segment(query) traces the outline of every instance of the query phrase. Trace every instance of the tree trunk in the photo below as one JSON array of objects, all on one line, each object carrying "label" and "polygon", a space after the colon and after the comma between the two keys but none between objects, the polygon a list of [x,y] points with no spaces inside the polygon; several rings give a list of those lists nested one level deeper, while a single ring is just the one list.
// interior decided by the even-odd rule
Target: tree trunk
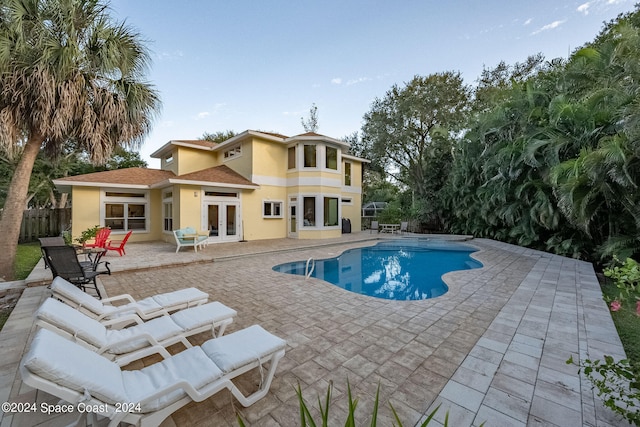
[{"label": "tree trunk", "polygon": [[40,135],[32,133],[26,143],[10,183],[6,200],[0,223],[0,252],[2,255],[0,258],[0,281],[5,280],[12,280],[14,277],[14,266],[22,219],[28,192],[28,188],[33,167],[44,138]]}]

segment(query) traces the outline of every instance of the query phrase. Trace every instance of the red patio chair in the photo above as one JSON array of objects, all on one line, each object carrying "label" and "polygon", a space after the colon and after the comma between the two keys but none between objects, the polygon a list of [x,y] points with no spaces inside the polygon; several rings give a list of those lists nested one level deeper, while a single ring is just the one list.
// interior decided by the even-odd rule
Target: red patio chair
[{"label": "red patio chair", "polygon": [[117,251],[121,257],[125,253],[124,247],[127,241],[132,233],[131,229],[125,236],[122,240],[118,241],[108,241],[106,244],[105,249],[110,250]]},{"label": "red patio chair", "polygon": [[111,229],[107,227],[99,229],[94,240],[94,243],[88,243],[84,242],[83,245],[86,248],[104,248],[110,235]]}]

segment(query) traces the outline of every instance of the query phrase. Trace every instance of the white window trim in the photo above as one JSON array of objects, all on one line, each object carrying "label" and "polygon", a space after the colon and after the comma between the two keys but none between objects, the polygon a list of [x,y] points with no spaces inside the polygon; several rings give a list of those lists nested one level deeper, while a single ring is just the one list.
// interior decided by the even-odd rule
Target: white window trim
[{"label": "white window trim", "polygon": [[[342,218],[342,211],[341,194],[325,193],[310,193],[302,194],[303,193],[297,195],[299,202],[299,206],[302,212],[301,219],[299,223],[302,230],[326,230],[341,229],[340,219],[337,225],[333,226],[324,226],[324,198],[337,198],[339,202],[338,205],[338,218]],[[315,198],[315,225],[312,226],[304,225],[304,198],[311,198],[311,197]]]},{"label": "white window trim", "polygon": [[241,143],[223,151],[222,155],[223,161],[224,162],[228,161],[242,157],[243,152]]},{"label": "white window trim", "polygon": [[[287,147],[287,172],[296,172],[300,169],[299,164],[300,166],[300,160],[298,156],[298,152],[300,151],[298,148],[298,144],[290,146]],[[288,166],[289,159],[288,155],[290,147],[294,149],[294,161],[295,163],[294,168],[289,168]]]},{"label": "white window trim", "polygon": [[[167,218],[165,215],[165,204],[171,203],[172,207],[171,218],[173,224],[173,195],[172,197],[173,189],[171,188],[162,191],[162,197],[163,195],[162,204],[162,232],[165,234],[171,234],[173,230],[164,230],[164,225]],[[171,193],[171,197],[166,197],[167,193]]]},{"label": "white window trim", "polygon": [[[288,172],[299,171],[320,171],[329,173],[342,175],[342,148],[322,143],[305,143],[299,145],[300,149],[297,150],[297,158],[299,167],[295,169],[287,169]],[[308,167],[304,166],[304,147],[307,145],[315,145],[316,149],[316,167]],[[327,148],[334,148],[337,152],[337,158],[336,169],[331,169],[326,167],[327,153],[326,155]]]},{"label": "white window trim", "polygon": [[[302,171],[316,171],[321,170],[322,160],[323,162],[323,157],[321,154],[322,150],[318,149],[321,144],[313,143],[305,143],[301,145],[301,149],[297,150],[299,154],[298,157],[300,167],[298,168]],[[305,146],[315,146],[316,152],[316,167],[309,167],[305,166]]]},{"label": "white window trim", "polygon": [[[344,168],[343,166],[344,173],[342,174],[343,178],[343,182],[345,187],[352,187],[354,179],[353,178],[353,168],[354,170],[353,162],[347,161],[344,162]],[[350,166],[350,174],[349,176],[351,181],[348,185],[346,182],[346,165],[349,164]]]},{"label": "white window trim", "polygon": [[[264,199],[263,198],[261,207],[262,213],[262,218],[267,219],[279,219],[284,218],[284,201],[282,200],[272,200]],[[271,204],[271,210],[272,214],[270,215],[265,215],[264,210],[264,206],[267,204]],[[280,206],[280,213],[279,215],[275,215],[273,214],[274,210],[274,206],[279,204]]]},{"label": "white window trim", "polygon": [[338,210],[337,215],[337,224],[332,226],[328,226],[322,225],[322,228],[328,230],[341,228],[341,222],[340,220],[342,216],[342,211],[341,194],[320,194],[319,197],[321,198],[322,206],[321,210],[322,212],[322,219],[324,222],[324,198],[334,198],[338,200],[337,207]]},{"label": "white window trim", "polygon": [[[298,196],[300,212],[301,212],[300,219],[300,229],[307,230],[312,230],[319,229],[322,227],[317,225],[319,216],[318,215],[319,209],[318,200],[319,194],[299,194]],[[315,225],[304,225],[305,218],[304,205],[304,198],[315,198],[315,210],[314,215]]]},{"label": "white window trim", "polygon": [[[337,173],[340,171],[341,167],[341,152],[340,148],[333,146],[324,144],[324,149],[323,170],[331,172]],[[327,159],[328,157],[326,153],[328,148],[331,148],[336,150],[336,167],[337,168],[333,169],[327,167]]]},{"label": "white window trim", "polygon": [[[149,223],[150,221],[150,196],[148,190],[137,190],[114,188],[108,188],[106,189],[102,189],[100,195],[100,222],[101,226],[105,226],[106,221],[106,204],[143,204],[145,207],[145,228],[142,230],[138,229],[132,231],[135,233],[148,233],[150,229]],[[106,192],[120,192],[141,194],[145,197],[121,197],[107,196]],[[112,234],[126,234],[130,229],[126,226],[124,230],[112,230]],[[127,225],[128,219],[125,215],[124,220]]]}]

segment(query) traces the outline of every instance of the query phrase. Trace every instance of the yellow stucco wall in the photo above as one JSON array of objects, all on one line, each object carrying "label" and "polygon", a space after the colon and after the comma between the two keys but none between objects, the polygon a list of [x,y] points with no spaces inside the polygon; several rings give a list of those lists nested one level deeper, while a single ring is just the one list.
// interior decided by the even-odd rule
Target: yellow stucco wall
[{"label": "yellow stucco wall", "polygon": [[241,155],[224,160],[224,151],[232,147],[236,146],[236,144],[230,145],[229,147],[222,149],[216,153],[218,158],[219,164],[225,165],[241,175],[245,178],[250,180],[251,178],[253,159],[254,158],[252,144],[248,141],[244,141],[240,144],[242,149]]},{"label": "yellow stucco wall", "polygon": [[274,177],[279,178],[285,178],[287,175],[287,147],[283,144],[275,143],[277,142],[263,140],[259,138],[254,138],[252,142],[253,148],[253,175]]},{"label": "yellow stucco wall", "polygon": [[203,150],[186,147],[177,147],[174,156],[174,162],[177,162],[177,167],[174,173],[181,175],[209,168],[217,165],[216,161],[216,157],[213,153]]},{"label": "yellow stucco wall", "polygon": [[[362,163],[349,160],[343,160],[343,165],[342,169],[344,170],[344,163],[348,162],[351,163],[351,187],[361,188],[362,184]],[[344,183],[344,178],[343,181]]]},{"label": "yellow stucco wall", "polygon": [[172,152],[172,160],[168,163],[166,159],[168,155],[164,155],[161,159],[161,167],[159,167],[163,170],[167,170],[171,171],[176,174],[178,174],[177,163],[178,165],[178,155],[177,150],[174,149]]},{"label": "yellow stucco wall", "polygon": [[341,229],[335,230],[303,230],[305,229],[299,231],[298,236],[299,239],[312,239],[333,238],[339,238],[342,234]]},{"label": "yellow stucco wall", "polygon": [[83,231],[100,224],[100,192],[98,187],[73,187],[71,192],[72,198],[72,235],[74,240],[79,237]]},{"label": "yellow stucco wall", "polygon": [[[361,230],[362,220],[361,216],[362,214],[362,163],[353,161],[348,159],[343,161],[343,171],[344,169],[344,163],[347,162],[351,163],[351,186],[347,186],[343,187],[343,197],[352,199],[352,205],[342,205],[343,213],[342,211],[343,217],[351,219],[352,232],[356,232]],[[344,175],[343,177],[343,184],[344,182]]]},{"label": "yellow stucco wall", "polygon": [[342,218],[348,218],[351,222],[351,232],[357,232],[361,230],[361,198],[359,194],[354,194],[344,193],[343,197],[352,199],[354,205],[348,205],[342,204]]},{"label": "yellow stucco wall", "polygon": [[154,240],[160,240],[162,237],[163,220],[162,211],[162,195],[161,190],[155,189],[150,191],[149,201],[150,199],[149,208],[150,213],[149,220],[149,232],[144,236],[135,232],[132,234],[131,239],[137,234],[136,239],[131,241]]},{"label": "yellow stucco wall", "polygon": [[[244,239],[249,240],[254,240],[278,238],[283,238],[287,236],[287,189],[283,187],[271,186],[265,186],[263,185],[259,191],[245,191],[241,197],[241,204],[244,232]],[[263,201],[278,201],[282,202],[282,218],[263,218]]]},{"label": "yellow stucco wall", "polygon": [[[101,197],[103,189],[96,187],[79,187],[77,186],[72,188],[72,235],[74,239],[80,236],[83,231],[93,227],[96,225],[103,226],[104,222],[100,218],[100,213],[102,208]],[[129,240],[130,242],[158,240],[162,238],[162,215],[161,190],[149,190],[149,202],[147,206],[148,212],[148,228],[147,232],[134,231]],[[112,237],[116,240],[120,236],[126,233],[119,231],[112,233]],[[127,190],[117,190],[120,191],[129,191]]]},{"label": "yellow stucco wall", "polygon": [[193,227],[200,232],[201,224],[202,196],[203,194],[200,186],[188,185],[174,185],[173,197],[174,199],[174,216],[176,211],[176,206],[175,201],[177,196],[181,200],[177,207],[178,211],[178,220],[177,223],[175,215],[173,224],[174,229],[189,227]]}]

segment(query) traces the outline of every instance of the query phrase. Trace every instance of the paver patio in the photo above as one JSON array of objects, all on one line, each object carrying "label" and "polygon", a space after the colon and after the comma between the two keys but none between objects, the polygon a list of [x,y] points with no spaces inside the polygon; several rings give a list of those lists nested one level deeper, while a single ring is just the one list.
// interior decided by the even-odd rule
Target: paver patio
[{"label": "paver patio", "polygon": [[[484,239],[468,241],[480,250],[474,256],[485,264],[485,268],[447,274],[450,291],[438,298],[420,301],[390,301],[354,294],[322,281],[273,272],[274,264],[305,259],[334,257],[348,248],[376,244],[367,233],[356,233],[334,241],[283,240],[212,245],[197,254],[189,252],[174,253],[175,247],[168,244],[129,244],[126,257],[111,257],[114,275],[101,277],[107,295],[130,293],[135,299],[194,285],[239,312],[228,332],[257,324],[288,341],[287,352],[279,366],[269,395],[249,408],[242,408],[226,390],[201,403],[187,405],[166,421],[164,425],[237,426],[236,411],[252,426],[299,426],[299,407],[294,387],[299,383],[308,402],[317,408],[317,395],[323,397],[329,384],[334,384],[330,425],[343,425],[347,415],[347,378],[354,396],[358,397],[357,424],[368,422],[378,384],[380,388],[379,425],[392,425],[391,402],[406,426],[414,426],[439,404],[443,404],[435,419],[441,423],[447,410],[451,426],[500,425],[614,426],[629,424],[608,412],[595,398],[589,382],[579,376],[576,367],[565,363],[569,356],[598,358],[607,353],[619,359],[625,355],[590,263],[579,261]],[[47,294],[45,287],[27,288],[0,336],[0,395],[3,401],[47,399],[21,383],[16,368],[32,332],[32,313]],[[5,414],[0,427],[24,425],[61,425],[62,419],[43,418],[42,414]],[[259,374],[244,375],[240,383],[248,389],[259,384]],[[193,340],[199,344],[210,337],[202,333]]]}]

